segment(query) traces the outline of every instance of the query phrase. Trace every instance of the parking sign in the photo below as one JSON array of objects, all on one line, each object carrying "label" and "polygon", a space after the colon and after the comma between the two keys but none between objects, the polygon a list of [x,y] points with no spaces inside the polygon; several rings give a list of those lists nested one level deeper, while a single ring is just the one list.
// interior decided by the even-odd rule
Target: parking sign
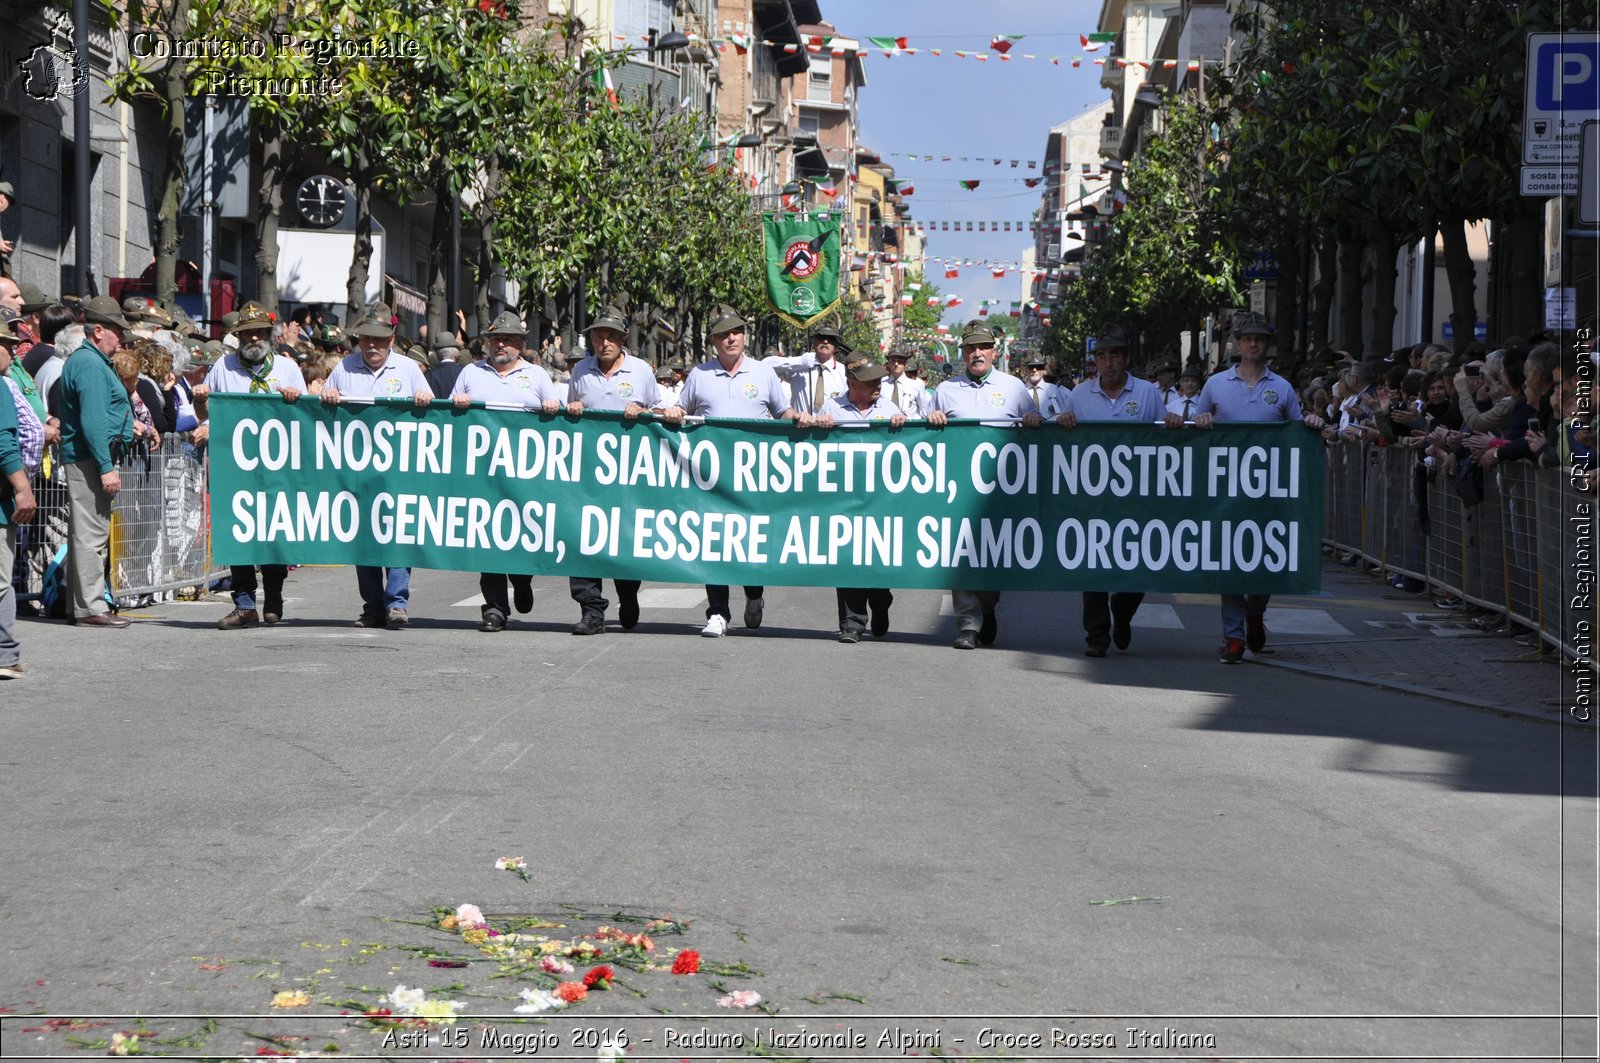
[{"label": "parking sign", "polygon": [[1527,35],[1523,162],[1532,165],[1571,164],[1578,159],[1580,129],[1585,121],[1600,119],[1600,33],[1531,33]]}]

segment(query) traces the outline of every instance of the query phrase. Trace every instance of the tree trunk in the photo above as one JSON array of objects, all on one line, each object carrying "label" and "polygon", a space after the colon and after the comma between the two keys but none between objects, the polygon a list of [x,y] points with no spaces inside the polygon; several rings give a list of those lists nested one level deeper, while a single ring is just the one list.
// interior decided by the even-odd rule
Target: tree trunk
[{"label": "tree trunk", "polygon": [[1448,214],[1441,218],[1440,227],[1447,278],[1451,297],[1452,346],[1455,353],[1462,354],[1473,341],[1477,315],[1475,300],[1475,268],[1467,244],[1465,218],[1457,214]]},{"label": "tree trunk", "polygon": [[1275,364],[1279,373],[1291,369],[1301,361],[1301,352],[1295,348],[1302,315],[1300,309],[1300,284],[1302,247],[1299,243],[1285,240],[1275,248],[1278,275],[1273,319],[1276,325],[1275,343],[1277,352]]},{"label": "tree trunk", "polygon": [[1339,327],[1338,339],[1341,348],[1359,359],[1364,354],[1363,333],[1363,308],[1361,266],[1364,245],[1358,240],[1341,240],[1338,247]]},{"label": "tree trunk", "polygon": [[259,131],[262,159],[256,206],[256,252],[257,282],[256,299],[271,312],[277,313],[279,300],[277,278],[278,247],[277,242],[282,203],[283,180],[287,167],[284,155],[285,145],[280,118],[269,112],[263,112]]},{"label": "tree trunk", "polygon": [[453,195],[446,180],[441,177],[434,184],[435,209],[428,253],[429,275],[427,298],[426,323],[430,344],[445,333],[445,323],[448,312],[447,300],[449,284],[448,273],[451,268],[451,228]]},{"label": "tree trunk", "polygon": [[[157,217],[155,272],[156,297],[165,307],[176,307],[177,287],[176,268],[181,239],[181,218],[182,193],[187,179],[186,152],[186,63],[174,62],[169,64],[161,76],[162,91],[166,102],[165,157],[162,191]],[[176,0],[171,23],[174,38],[182,40],[188,29],[189,0]],[[201,197],[202,205],[210,201],[212,189],[204,189]],[[76,225],[90,225],[90,218],[78,218]]]},{"label": "tree trunk", "polygon": [[1395,290],[1397,279],[1396,257],[1398,249],[1394,229],[1386,225],[1377,225],[1370,232],[1370,245],[1374,257],[1371,347],[1374,354],[1383,356],[1394,349],[1394,325],[1396,318]]},{"label": "tree trunk", "polygon": [[486,167],[484,194],[479,206],[479,258],[474,310],[476,321],[476,332],[481,335],[491,322],[493,315],[490,294],[490,288],[496,269],[494,246],[495,199],[498,193],[501,176],[499,153],[495,152],[490,154]]},{"label": "tree trunk", "polygon": [[1312,289],[1314,305],[1311,317],[1309,348],[1314,351],[1319,351],[1328,345],[1338,265],[1338,244],[1330,234],[1323,234],[1317,245],[1316,258],[1317,277]]},{"label": "tree trunk", "polygon": [[366,146],[363,142],[357,149],[351,175],[354,186],[354,242],[351,266],[348,275],[346,300],[347,304],[346,327],[353,325],[366,307],[366,292],[373,250],[372,237],[372,194],[373,170]]},{"label": "tree trunk", "polygon": [[1497,342],[1511,336],[1525,337],[1543,329],[1542,293],[1543,289],[1543,200],[1520,198],[1509,214],[1494,221],[1490,285],[1493,316],[1490,322],[1490,336]]}]

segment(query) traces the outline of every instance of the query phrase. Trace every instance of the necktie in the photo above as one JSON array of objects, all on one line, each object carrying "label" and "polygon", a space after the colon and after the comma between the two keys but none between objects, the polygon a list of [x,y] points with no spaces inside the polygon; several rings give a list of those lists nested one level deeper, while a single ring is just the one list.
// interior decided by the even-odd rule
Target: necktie
[{"label": "necktie", "polygon": [[1186,396],[1185,400],[1183,417],[1186,422],[1191,419],[1192,398],[1187,398]]},{"label": "necktie", "polygon": [[1034,386],[1031,390],[1032,395],[1036,408],[1042,410],[1043,406],[1040,395],[1040,390],[1038,386]]},{"label": "necktie", "polygon": [[816,380],[812,404],[814,412],[820,409],[825,399],[824,392],[824,371],[823,367],[819,365],[816,369]]},{"label": "necktie", "polygon": [[896,407],[900,408],[900,393],[898,381],[896,381],[892,387],[891,400]]}]

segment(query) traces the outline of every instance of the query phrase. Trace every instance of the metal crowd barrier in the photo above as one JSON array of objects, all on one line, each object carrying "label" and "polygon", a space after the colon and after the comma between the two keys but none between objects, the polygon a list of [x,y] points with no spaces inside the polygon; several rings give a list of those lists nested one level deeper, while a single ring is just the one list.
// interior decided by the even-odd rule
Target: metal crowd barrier
[{"label": "metal crowd barrier", "polygon": [[[120,465],[122,488],[113,503],[109,573],[111,592],[121,603],[187,588],[200,588],[226,574],[211,563],[209,512],[203,458],[184,437],[166,437],[155,451],[138,443]],[[63,467],[53,447],[34,485],[39,508],[34,520],[18,528],[17,564],[12,579],[20,599],[36,601],[42,597],[45,572],[60,547],[68,542],[68,498]]]},{"label": "metal crowd barrier", "polygon": [[1511,620],[1537,632],[1544,643],[1576,661],[1591,663],[1594,634],[1598,629],[1595,534],[1580,535],[1580,520],[1586,516],[1590,528],[1600,522],[1596,496],[1570,486],[1568,469],[1541,469],[1525,461],[1499,465],[1484,474],[1481,503],[1466,505],[1446,475],[1419,468],[1421,450],[1339,442],[1327,452],[1325,492],[1324,542],[1396,573],[1421,579],[1437,591],[1452,593],[1477,606],[1506,614]]}]

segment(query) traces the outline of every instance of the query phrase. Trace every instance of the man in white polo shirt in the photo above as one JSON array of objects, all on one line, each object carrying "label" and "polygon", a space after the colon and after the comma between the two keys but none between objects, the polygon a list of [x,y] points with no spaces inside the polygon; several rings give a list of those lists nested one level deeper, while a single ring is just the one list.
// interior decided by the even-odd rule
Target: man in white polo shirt
[{"label": "man in white polo shirt", "polygon": [[[1198,428],[1209,428],[1216,422],[1271,422],[1302,421],[1306,427],[1320,432],[1326,424],[1318,413],[1303,414],[1292,384],[1268,368],[1267,354],[1274,327],[1257,313],[1236,314],[1230,326],[1238,347],[1239,361],[1229,370],[1216,372],[1204,385],[1195,408],[1194,424]],[[1263,620],[1270,596],[1227,594],[1220,596],[1224,641],[1218,659],[1224,664],[1241,664],[1246,648],[1257,655],[1265,649],[1267,631]]]},{"label": "man in white polo shirt", "polygon": [[[813,422],[809,414],[796,415],[786,387],[770,367],[745,355],[747,323],[731,306],[720,305],[709,315],[708,342],[716,358],[693,367],[688,373],[678,403],[662,412],[664,421],[678,425],[686,415],[714,418],[792,420],[808,428]],[[728,585],[707,585],[707,622],[701,633],[705,637],[724,637],[731,618]],[[745,628],[758,629],[764,616],[764,586],[745,585],[746,603],[743,616]]]},{"label": "man in white polo shirt", "polygon": [[[324,404],[337,404],[342,398],[407,397],[421,407],[431,403],[433,396],[417,363],[394,349],[393,315],[385,303],[373,303],[351,332],[359,347],[331,371],[320,396]],[[355,627],[401,629],[409,623],[410,568],[357,565],[356,572],[363,608]]]},{"label": "man in white polo shirt", "polygon": [[[589,355],[575,365],[568,385],[567,412],[579,417],[587,410],[619,411],[630,420],[648,411],[659,411],[667,404],[649,364],[625,350],[628,323],[620,308],[607,305],[589,327]],[[569,577],[570,596],[579,604],[582,615],[571,631],[576,637],[603,634],[609,601],[603,596],[602,581],[599,577]],[[613,579],[619,601],[619,618],[624,630],[632,630],[639,620],[639,580]]]},{"label": "man in white polo shirt", "polygon": [[[557,413],[565,402],[565,389],[555,383],[543,366],[524,360],[521,353],[528,329],[515,314],[508,311],[495,318],[482,338],[488,357],[462,367],[451,395],[454,406],[463,410],[476,401],[496,406],[516,407],[551,414]],[[480,591],[484,599],[478,631],[495,634],[504,630],[513,604],[519,613],[531,612],[534,598],[530,574],[480,573]],[[508,597],[508,581],[515,597]]]},{"label": "man in white polo shirt", "polygon": [[[1120,421],[1142,423],[1163,423],[1172,428],[1182,427],[1182,417],[1168,412],[1155,384],[1128,374],[1129,340],[1125,331],[1114,326],[1098,339],[1093,353],[1099,371],[1071,391],[1064,412],[1056,419],[1063,427],[1072,428],[1082,422]],[[1131,621],[1144,596],[1142,592],[1083,591],[1082,614],[1086,645],[1085,655],[1092,658],[1104,658],[1113,642],[1119,650],[1126,650],[1131,641]]]},{"label": "man in white polo shirt", "polygon": [[[961,337],[961,354],[966,371],[942,381],[935,391],[927,421],[930,426],[941,427],[951,418],[1016,422],[1028,427],[1038,427],[1041,417],[1021,380],[995,369],[996,336],[988,326],[974,321],[965,328]],[[978,645],[992,645],[997,635],[996,609],[1001,591],[953,589],[951,593],[959,631],[952,647],[970,651]]]}]

